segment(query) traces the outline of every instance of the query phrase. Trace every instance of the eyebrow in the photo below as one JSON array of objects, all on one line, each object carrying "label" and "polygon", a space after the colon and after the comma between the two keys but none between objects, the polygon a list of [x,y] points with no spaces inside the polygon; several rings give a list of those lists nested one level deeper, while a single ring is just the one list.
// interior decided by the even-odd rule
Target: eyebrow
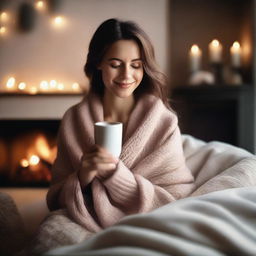
[{"label": "eyebrow", "polygon": [[[122,62],[122,60],[118,58],[111,58],[107,60],[110,61],[116,60]],[[139,58],[131,60],[131,62],[139,61],[143,61],[142,60],[141,58]]]}]

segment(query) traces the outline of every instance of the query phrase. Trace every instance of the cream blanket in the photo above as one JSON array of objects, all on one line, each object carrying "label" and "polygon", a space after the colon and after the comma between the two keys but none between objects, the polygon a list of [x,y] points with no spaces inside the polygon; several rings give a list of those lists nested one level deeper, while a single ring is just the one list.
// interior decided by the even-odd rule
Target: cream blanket
[{"label": "cream blanket", "polygon": [[96,178],[91,185],[91,195],[83,193],[78,178],[77,171],[79,170],[83,153],[89,150],[94,143],[94,122],[103,121],[103,107],[100,99],[94,94],[66,112],[61,125],[58,142],[58,155],[53,167],[53,180],[47,197],[49,208],[53,210],[60,208],[66,208],[69,216],[90,232],[96,232],[114,224],[125,216],[130,214],[147,212],[180,198],[187,196],[194,188],[192,175],[185,163],[180,132],[177,123],[177,116],[167,109],[160,99],[148,94],[138,101],[130,116],[124,135],[122,153],[114,175],[102,182]]},{"label": "cream blanket", "polygon": [[[140,218],[140,214],[133,217],[139,221],[131,228],[135,231],[130,233],[123,227],[119,233],[119,224],[97,234],[94,239],[82,244],[82,255],[157,255],[158,252],[167,252],[163,249],[162,237],[158,237],[159,232],[152,230],[148,226],[152,220],[152,224],[157,230],[159,221],[162,223],[163,227],[170,228],[168,232],[171,237],[174,231],[173,226],[177,218],[181,217],[180,222],[177,222],[175,230],[186,231],[184,234],[190,234],[186,239],[186,246],[193,243],[193,232],[197,232],[198,242],[202,244],[205,240],[214,239],[213,245],[223,240],[222,228],[224,222],[231,229],[235,229],[240,232],[239,240],[243,243],[243,234],[240,228],[247,216],[251,216],[253,223],[255,223],[255,214],[253,215],[251,211],[255,207],[247,197],[251,190],[255,195],[255,187],[252,191],[251,187],[256,186],[256,157],[243,149],[219,142],[212,142],[206,143],[187,135],[182,135],[182,143],[187,164],[195,177],[194,187],[193,187],[188,200],[182,199],[183,211],[178,212],[174,217],[172,205],[178,205],[181,200],[168,204],[156,211],[156,225],[150,217],[148,222],[143,222],[146,226],[135,228],[144,217]],[[40,232],[38,246],[34,251],[41,252],[63,245],[77,243],[87,239],[85,229],[66,218],[62,214],[49,217],[40,228]],[[200,236],[201,229],[195,229],[199,225],[205,225],[206,222],[199,224],[202,219],[200,213],[196,219],[189,218],[194,204],[199,205],[198,211],[206,216],[214,210],[218,205],[220,201],[223,207],[217,209],[223,209],[226,207],[228,211],[221,211],[215,217],[223,221],[218,228],[218,236],[214,237],[215,232],[210,238],[206,237],[211,234],[209,228],[205,235]],[[170,249],[173,245],[177,251],[187,252],[181,255],[193,255],[193,253],[185,248],[183,243],[176,243],[177,239],[184,240],[180,236],[168,241],[169,254],[177,252]],[[215,206],[213,204],[205,203],[201,206],[201,199],[197,200],[197,197],[204,194],[209,195],[209,198],[213,198],[217,195],[222,201],[217,200]],[[55,255],[75,255],[81,247],[79,245],[70,249],[57,251]],[[238,189],[242,187],[247,187],[249,192],[242,195],[243,203],[238,199],[236,190],[230,194],[227,189]],[[236,219],[243,218],[240,226],[236,226],[236,222],[232,222],[233,218],[231,209],[235,209],[237,214]],[[144,244],[141,242],[151,236],[150,232],[152,232],[153,240]],[[120,239],[115,244],[112,238],[115,233]],[[235,252],[236,232],[233,243],[229,244],[229,249],[233,246]],[[194,255],[200,255],[199,251],[205,247],[199,246]],[[144,230],[141,235],[137,236],[135,234],[139,230]],[[215,191],[221,191],[213,196],[210,195]],[[91,241],[96,241],[93,248],[91,247]],[[216,254],[200,254],[203,255],[222,255],[222,253]],[[113,250],[108,248],[108,246],[114,246]],[[238,253],[237,255],[250,255],[248,254]],[[152,248],[156,248],[156,251],[151,252]],[[136,242],[140,243],[137,249]],[[252,200],[256,196],[250,196]],[[206,220],[212,221],[212,217]],[[161,233],[167,231],[162,229]],[[252,223],[248,223],[249,228]],[[139,249],[143,252],[139,254]],[[127,225],[131,224],[128,220]],[[208,247],[212,246],[211,242]],[[145,253],[144,249],[148,249]],[[181,213],[186,215],[181,216]],[[128,251],[124,250],[125,247]]]},{"label": "cream blanket", "polygon": [[195,256],[225,256],[229,255],[236,256],[251,256],[255,255],[256,249],[256,187],[249,187],[245,188],[235,188],[209,193],[205,195],[182,199],[159,208],[149,213],[143,214],[138,214],[124,218],[121,222],[99,233],[90,239],[79,244],[61,248],[48,252],[45,256],[63,255],[72,256],[129,256],[133,255],[140,256],[167,256],[172,255]]},{"label": "cream blanket", "polygon": [[251,256],[255,255],[256,249],[256,157],[243,149],[219,142],[206,143],[187,135],[182,135],[184,153],[188,165],[195,177],[195,186],[189,197],[165,205],[149,213],[132,215],[124,218],[119,223],[100,232],[91,238],[75,245],[61,248],[48,252],[45,256],[61,255],[76,256],[80,255],[101,256],[124,256],[133,255],[142,256],[193,255],[212,256],[239,255]]}]

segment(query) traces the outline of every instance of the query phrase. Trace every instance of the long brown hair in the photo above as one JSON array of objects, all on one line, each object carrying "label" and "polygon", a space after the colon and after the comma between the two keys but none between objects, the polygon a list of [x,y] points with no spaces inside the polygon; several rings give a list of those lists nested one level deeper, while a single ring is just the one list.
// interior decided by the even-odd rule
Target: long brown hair
[{"label": "long brown hair", "polygon": [[169,109],[169,103],[168,103],[166,87],[167,80],[165,75],[161,72],[160,72],[156,63],[153,45],[145,32],[135,23],[131,21],[122,21],[115,19],[108,19],[101,24],[95,32],[90,42],[89,47],[86,64],[85,63],[84,69],[85,73],[90,80],[91,85],[90,90],[95,93],[101,96],[104,94],[104,85],[102,79],[101,72],[98,68],[106,52],[113,43],[119,40],[134,40],[140,48],[144,71],[142,82],[134,92],[135,96],[139,96],[145,93],[149,93],[161,98],[163,102]]}]

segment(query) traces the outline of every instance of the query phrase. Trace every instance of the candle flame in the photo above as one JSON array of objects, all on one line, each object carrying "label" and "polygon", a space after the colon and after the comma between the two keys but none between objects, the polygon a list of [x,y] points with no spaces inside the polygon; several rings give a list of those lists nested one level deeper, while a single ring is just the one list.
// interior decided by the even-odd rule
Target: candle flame
[{"label": "candle flame", "polygon": [[234,49],[240,49],[240,45],[238,41],[235,41],[232,46]]},{"label": "candle flame", "polygon": [[193,46],[192,44],[191,51],[194,55],[195,54],[199,52],[200,50],[198,46],[194,44]]},{"label": "candle flame", "polygon": [[214,39],[211,43],[212,46],[214,47],[218,47],[220,44],[218,40],[216,39]]}]

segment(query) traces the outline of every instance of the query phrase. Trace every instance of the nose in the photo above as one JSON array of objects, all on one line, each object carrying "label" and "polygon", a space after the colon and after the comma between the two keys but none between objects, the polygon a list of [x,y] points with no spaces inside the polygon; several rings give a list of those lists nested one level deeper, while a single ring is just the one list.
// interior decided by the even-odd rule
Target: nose
[{"label": "nose", "polygon": [[122,70],[121,76],[123,78],[121,79],[128,80],[132,77],[132,69],[129,67],[131,66],[125,65]]}]

